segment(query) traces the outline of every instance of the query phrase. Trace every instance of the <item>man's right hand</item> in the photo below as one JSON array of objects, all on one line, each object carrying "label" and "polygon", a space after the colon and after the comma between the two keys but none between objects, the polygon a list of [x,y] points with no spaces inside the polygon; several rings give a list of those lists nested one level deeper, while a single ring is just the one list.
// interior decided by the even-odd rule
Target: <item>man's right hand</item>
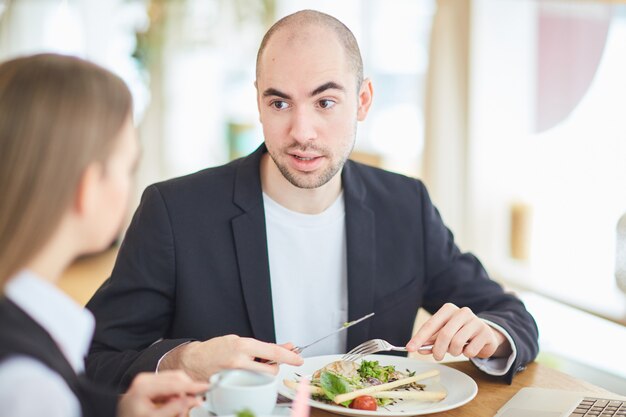
[{"label": "man's right hand", "polygon": [[[166,369],[182,369],[195,380],[206,381],[213,374],[228,369],[242,369],[277,374],[279,364],[283,363],[296,366],[302,365],[303,361],[300,355],[290,351],[292,344],[280,345],[262,342],[252,338],[245,338],[233,335],[218,337],[202,342],[191,342],[173,350],[164,357],[159,367],[159,371]],[[265,363],[271,361],[276,362],[272,364]]]}]

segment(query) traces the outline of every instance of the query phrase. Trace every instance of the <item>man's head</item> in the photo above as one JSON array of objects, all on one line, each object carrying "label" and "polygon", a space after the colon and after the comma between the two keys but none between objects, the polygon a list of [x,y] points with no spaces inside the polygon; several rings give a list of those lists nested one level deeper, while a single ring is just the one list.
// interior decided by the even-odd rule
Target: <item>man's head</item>
[{"label": "man's head", "polygon": [[282,30],[293,29],[297,30],[298,27],[305,27],[311,25],[316,25],[325,29],[335,35],[343,47],[351,67],[356,78],[356,85],[358,89],[363,81],[363,62],[358,44],[354,35],[342,22],[330,15],[320,12],[312,10],[303,10],[287,16],[276,22],[265,34],[260,45],[257,55],[256,66],[256,77],[259,78],[259,74],[261,67],[261,57],[273,35]]},{"label": "man's head", "polygon": [[371,82],[363,79],[362,59],[354,36],[347,27],[331,16],[315,11],[305,10],[286,17],[277,22],[266,34],[261,44],[257,58],[257,100],[267,148],[273,161],[284,177],[292,184],[300,188],[318,188],[330,181],[340,171],[353,148],[356,134],[356,122],[365,118],[371,103],[372,91]]}]

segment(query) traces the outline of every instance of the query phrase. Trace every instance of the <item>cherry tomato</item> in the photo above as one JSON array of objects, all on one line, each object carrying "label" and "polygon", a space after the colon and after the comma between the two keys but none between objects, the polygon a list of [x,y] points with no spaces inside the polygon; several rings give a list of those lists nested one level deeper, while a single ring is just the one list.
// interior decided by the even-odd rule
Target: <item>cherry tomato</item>
[{"label": "cherry tomato", "polygon": [[350,408],[363,410],[367,410],[376,411],[377,409],[377,404],[376,399],[371,396],[360,396],[355,398],[350,405]]}]

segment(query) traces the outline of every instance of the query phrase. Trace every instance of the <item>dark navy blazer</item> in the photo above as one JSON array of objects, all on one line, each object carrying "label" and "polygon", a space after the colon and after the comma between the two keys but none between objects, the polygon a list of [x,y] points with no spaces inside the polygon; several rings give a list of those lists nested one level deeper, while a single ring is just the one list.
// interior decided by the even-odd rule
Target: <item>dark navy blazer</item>
[{"label": "dark navy blazer", "polygon": [[[202,340],[231,333],[275,343],[275,336],[265,219],[259,168],[265,145],[252,154],[225,165],[150,186],[146,189],[122,244],[112,275],[95,294],[87,306],[96,316],[97,328],[86,368],[90,377],[125,389],[137,372],[154,370],[160,357],[176,345],[191,339]],[[433,313],[447,302],[471,308],[479,316],[498,324],[508,331],[517,346],[517,358],[505,379],[510,382],[514,374],[535,358],[538,351],[537,325],[520,300],[491,280],[478,260],[471,254],[461,253],[432,203],[423,184],[418,180],[349,161],[342,171],[346,217],[349,321],[374,311],[374,317],[348,330],[346,350],[370,338],[383,338],[396,345],[405,345],[410,338],[417,310],[420,306]],[[314,302],[306,306],[314,310]]]}]

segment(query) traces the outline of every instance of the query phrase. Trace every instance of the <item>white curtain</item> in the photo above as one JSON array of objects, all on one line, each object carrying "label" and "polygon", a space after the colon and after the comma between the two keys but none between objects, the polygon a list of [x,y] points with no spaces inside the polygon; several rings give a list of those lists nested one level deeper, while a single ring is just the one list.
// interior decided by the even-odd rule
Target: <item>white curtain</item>
[{"label": "white curtain", "polygon": [[454,233],[461,246],[466,238],[465,224],[467,203],[467,181],[468,99],[468,87],[470,15],[471,0],[438,0],[431,36],[430,54],[425,103],[425,125],[424,178],[434,202],[440,210],[444,220]]}]

